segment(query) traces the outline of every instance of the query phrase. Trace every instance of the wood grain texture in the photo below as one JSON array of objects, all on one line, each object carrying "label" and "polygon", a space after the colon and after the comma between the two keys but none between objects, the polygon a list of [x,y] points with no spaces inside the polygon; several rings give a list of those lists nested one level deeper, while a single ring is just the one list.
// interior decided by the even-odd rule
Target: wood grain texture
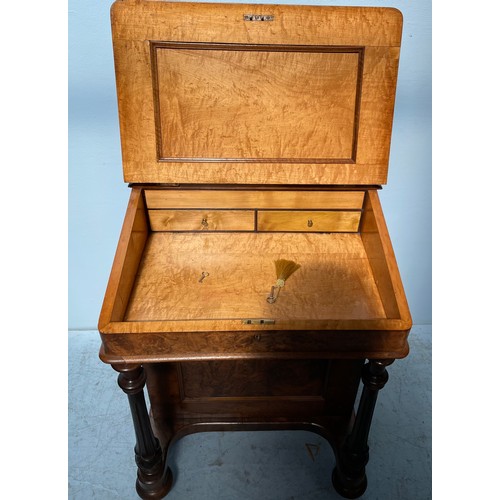
[{"label": "wood grain texture", "polygon": [[149,220],[152,231],[251,231],[255,231],[255,212],[248,210],[148,210]]},{"label": "wood grain texture", "polygon": [[[118,311],[111,322],[100,322],[100,331],[104,334],[222,331],[339,330],[410,330],[411,321],[399,276],[394,273],[394,254],[389,252],[389,245],[380,205],[373,202],[373,192],[371,200],[365,207],[367,215],[362,226],[362,236],[351,234],[232,233],[225,238],[196,239],[185,233],[172,233],[163,240],[160,232],[150,235],[136,278],[135,270],[137,257],[129,241],[132,233],[128,230],[129,240],[124,237],[120,246],[122,267],[114,267],[114,289],[106,294],[102,318],[111,307]],[[271,261],[281,257],[306,263],[306,281],[302,283],[293,277],[283,290],[288,300],[276,303],[272,310],[264,301],[273,282]],[[271,318],[276,322],[271,325],[246,325],[241,319]],[[120,279],[124,258],[131,251],[132,270],[123,271],[130,276]],[[379,238],[378,251],[368,241],[370,231],[378,235],[379,229],[384,236]],[[196,287],[203,272],[212,272],[206,265],[215,266],[216,272]],[[243,195],[243,200],[249,200],[246,190],[223,192]],[[133,297],[128,301],[130,283],[136,279]],[[162,192],[178,195],[180,191],[173,190],[150,190],[151,193]],[[390,280],[380,278],[380,266],[385,268]],[[213,191],[191,190],[202,198]],[[128,306],[127,316],[123,318],[124,303]],[[147,223],[143,217],[142,230],[147,231]],[[269,190],[258,193],[281,193]],[[200,233],[201,238],[208,237],[208,233]],[[353,192],[363,198],[364,192]],[[390,298],[393,292],[398,298]]]},{"label": "wood grain texture", "polygon": [[[103,361],[109,363],[138,363],[215,360],[260,359],[355,359],[370,358],[374,359],[403,358],[408,355],[408,330],[402,322],[393,320],[365,322],[359,321],[338,322],[329,329],[316,329],[314,322],[309,323],[312,329],[307,329],[307,325],[302,324],[300,329],[292,329],[284,330],[267,328],[266,330],[244,331],[231,330],[229,325],[222,331],[208,330],[206,324],[202,330],[176,331],[168,331],[168,323],[111,323],[118,328],[107,333],[101,332],[103,343],[100,356]],[[125,327],[120,332],[120,325]]]},{"label": "wood grain texture", "polygon": [[258,211],[257,216],[257,230],[262,231],[314,232],[357,232],[361,215],[360,211],[294,211],[283,210],[279,211]]},{"label": "wood grain texture", "polygon": [[[401,14],[393,9],[371,8],[267,6],[275,12],[275,22],[244,22],[242,13],[256,6],[216,4],[192,4],[160,2],[144,2],[137,5],[127,2],[116,2],[112,9],[113,36],[123,157],[124,177],[127,182],[178,183],[261,184],[382,184],[386,182],[401,29]],[[183,58],[188,52],[195,61],[184,68],[174,51],[170,51],[166,61],[160,59],[160,77],[155,87],[151,77],[151,42],[173,41],[183,43],[273,45],[326,46],[333,50],[349,47],[364,47],[363,67],[355,163],[314,163],[326,153],[334,153],[335,162],[347,151],[353,117],[352,99],[353,63],[338,58],[334,53],[314,54],[306,64],[303,52],[272,53],[283,71],[277,73],[265,60],[269,53],[220,51],[217,66],[231,64],[230,77],[239,84],[232,93],[233,104],[224,104],[227,89],[206,62],[208,52],[181,50]],[[239,162],[250,154],[261,161],[268,157],[288,155],[288,161],[301,159],[300,150],[306,155],[305,163],[235,163],[214,161],[214,146],[221,154],[236,156]],[[180,161],[173,163],[158,162],[158,148],[162,154],[212,155],[209,162]],[[230,106],[250,102],[253,96],[266,102],[262,123],[254,115]],[[201,113],[197,124],[192,115],[195,109],[204,109],[220,130],[214,138]],[[252,76],[246,88],[241,79],[250,72],[247,66],[258,62],[267,67],[266,74]],[[328,93],[325,78],[332,83],[339,74],[346,75],[337,91]],[[173,85],[178,78],[192,86],[193,95],[188,92],[179,93],[179,85]],[[236,129],[228,132],[224,119],[236,118]],[[196,63],[203,60],[203,76],[193,73]],[[178,69],[175,73],[166,71],[166,62],[176,62]],[[187,136],[196,139],[192,144],[181,143],[184,127]],[[326,137],[326,126],[331,120],[335,133]],[[342,96],[347,98],[347,112],[338,102]],[[297,73],[287,72],[285,59]],[[162,91],[158,94],[155,119],[155,88]],[[163,136],[169,130],[174,133],[175,139]],[[163,115],[162,104],[173,112]],[[306,96],[295,90],[297,85],[306,92]],[[278,116],[282,119],[284,127],[275,122]],[[238,58],[242,58],[243,67],[238,67]],[[277,132],[264,137],[269,130]],[[213,101],[206,99],[211,92]],[[307,98],[307,88],[312,90]]]},{"label": "wood grain texture", "polygon": [[[296,321],[385,318],[384,312],[363,245],[359,235],[343,233],[322,234],[284,233],[233,233],[224,239],[215,233],[151,233],[137,276],[126,315],[125,321],[173,320],[177,329],[190,329],[189,320],[240,320],[252,318],[271,318],[281,325]],[[274,263],[278,258],[285,258],[300,263],[302,267],[288,280],[276,303],[268,304],[266,298],[276,279]],[[202,272],[210,273],[209,277],[199,282]]]},{"label": "wood grain texture", "polygon": [[[286,414],[288,419],[305,417],[314,408],[314,414],[351,418],[363,360],[322,360],[259,360],[215,361],[191,363],[154,363],[145,365],[151,409],[155,420],[169,435],[187,425],[208,421],[212,418],[241,421],[243,416],[268,419],[272,414],[282,418]],[[186,399],[186,394],[192,393],[191,388],[200,396]],[[201,390],[197,383],[205,387],[207,392]],[[272,405],[269,398],[273,398]]]},{"label": "wood grain texture", "polygon": [[[167,332],[246,331],[320,330],[409,331],[411,320],[381,211],[370,191],[371,201],[365,207],[367,215],[362,226],[362,235],[344,234],[329,235],[265,233],[270,239],[252,240],[257,235],[246,233],[250,240],[234,244],[233,235],[225,240],[201,245],[191,238],[179,239],[174,246],[150,237],[141,264],[144,280],[138,276],[138,289],[151,285],[152,292],[138,292],[138,302],[129,301],[130,285],[135,278],[138,255],[133,248],[130,228],[133,224],[132,215],[128,215],[116,260],[119,264],[114,265],[102,312],[99,328],[103,335]],[[262,310],[260,300],[257,309],[254,295],[243,315],[236,305],[237,299],[242,298],[241,283],[255,274],[263,297],[267,296],[269,283],[262,272],[264,263],[283,256],[315,265],[319,281],[311,273],[306,281],[306,289],[311,291],[305,302],[301,297],[295,306],[292,302],[278,303],[271,316],[267,310]],[[208,307],[195,306],[175,295],[180,291],[182,295],[187,284],[199,279],[207,263],[216,264],[223,272],[214,276],[226,276],[213,290],[224,299],[221,304],[207,303]],[[271,317],[276,322],[272,325],[248,325],[242,323],[242,316],[246,319]],[[136,219],[142,221],[138,228],[142,233],[142,246],[146,242],[147,220],[142,216]],[[140,188],[134,188],[135,208],[129,214],[146,213],[136,208],[143,202],[137,195]],[[368,241],[370,231],[379,239],[377,250]],[[185,264],[179,254],[196,256]],[[215,284],[208,279],[203,282],[201,291]],[[122,318],[125,305],[129,306],[130,317]],[[132,263],[131,269],[123,269],[124,260]],[[284,291],[290,290],[295,280],[291,279]],[[385,267],[385,278],[381,279],[380,267]],[[192,274],[193,266],[201,267]],[[178,194],[174,189],[163,191]],[[212,192],[199,190],[202,195]],[[393,355],[392,351],[386,353],[389,358]],[[280,315],[273,314],[281,308]],[[324,274],[318,268],[327,269]],[[116,313],[111,320],[112,309]],[[247,193],[243,190],[230,192]],[[149,261],[145,256],[150,251]],[[390,298],[393,292],[397,298]]]},{"label": "wood grain texture", "polygon": [[[323,397],[324,381],[328,366],[326,361],[311,360],[271,362],[263,360],[249,360],[236,363],[219,362],[193,363],[179,363],[179,378],[182,390],[181,399],[245,398],[259,398],[280,397],[284,398],[299,397]],[[290,380],[296,381],[291,385]]]},{"label": "wood grain texture", "polygon": [[366,195],[364,216],[360,226],[361,239],[366,250],[372,271],[377,284],[385,311],[388,318],[400,318],[407,324],[408,331],[411,327],[412,320],[403,286],[380,202],[377,191],[369,190]]},{"label": "wood grain texture", "polygon": [[259,51],[253,46],[223,44],[205,47],[169,43],[155,45],[153,49],[154,65],[156,72],[155,98],[158,102],[156,107],[158,115],[159,159],[170,161],[221,161],[301,163],[311,161],[319,163],[354,163],[358,123],[358,104],[361,90],[358,81],[362,73],[363,50],[358,48],[351,49],[319,48],[308,47],[306,52],[292,47],[260,46]]},{"label": "wood grain texture", "polygon": [[363,205],[364,191],[325,191],[261,190],[257,189],[249,190],[223,190],[215,186],[211,190],[189,190],[180,188],[170,189],[145,189],[145,198],[147,207],[151,209],[171,208],[194,209],[198,208],[215,209],[231,208],[276,209],[361,209]]},{"label": "wood grain texture", "polygon": [[[230,4],[154,1],[117,1],[112,5],[111,12],[113,36],[118,39],[144,40],[145,31],[149,40],[170,40],[215,43],[222,41],[231,41],[235,43],[296,44],[310,44],[315,41],[321,45],[331,45],[400,46],[402,23],[402,13],[392,8],[294,6],[289,5]],[[275,21],[270,23],[260,22],[248,23],[243,20],[243,15],[258,9],[275,15]]]},{"label": "wood grain texture", "polygon": [[[398,333],[408,332],[411,327],[411,321],[381,317],[369,319],[327,319],[323,320],[313,319],[279,320],[272,324],[250,324],[240,319],[220,319],[182,320],[178,321],[166,320],[131,321],[127,320],[112,322],[103,326],[99,331],[109,340],[108,334],[120,336],[127,334],[135,335],[140,334],[138,338],[139,344],[143,334],[155,334],[159,332],[166,335],[163,339],[156,338],[155,342],[163,344],[175,338],[175,342],[167,349],[173,360],[188,359],[197,359],[195,351],[187,351],[191,354],[186,358],[184,355],[178,358],[173,350],[174,344],[180,347],[186,332],[196,333],[205,332],[249,332],[256,335],[266,331],[274,332],[283,331],[293,332],[306,331],[310,332],[315,331],[362,331],[366,332],[383,331]],[[179,352],[186,352],[185,345]],[[384,357],[395,357],[388,354]],[[374,345],[376,345],[375,337],[373,337]],[[228,350],[226,354],[231,357]],[[239,354],[234,357],[239,358]]]},{"label": "wood grain texture", "polygon": [[131,193],[119,241],[111,271],[98,324],[100,329],[111,322],[122,320],[128,303],[130,293],[148,236],[149,230],[142,192],[141,188],[132,188]]}]

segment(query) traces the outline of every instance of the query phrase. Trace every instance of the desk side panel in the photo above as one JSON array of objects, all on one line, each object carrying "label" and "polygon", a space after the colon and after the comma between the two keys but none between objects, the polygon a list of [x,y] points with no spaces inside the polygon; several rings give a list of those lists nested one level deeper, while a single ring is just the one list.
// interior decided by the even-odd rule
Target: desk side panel
[{"label": "desk side panel", "polygon": [[373,274],[387,318],[392,319],[400,319],[407,329],[411,328],[412,320],[391,242],[377,191],[369,189],[366,194],[363,215],[360,227],[360,233]]},{"label": "desk side panel", "polygon": [[132,188],[131,194],[113,264],[99,320],[99,331],[104,330],[109,323],[123,320],[136,274],[149,233],[149,226],[143,196],[142,188]]}]

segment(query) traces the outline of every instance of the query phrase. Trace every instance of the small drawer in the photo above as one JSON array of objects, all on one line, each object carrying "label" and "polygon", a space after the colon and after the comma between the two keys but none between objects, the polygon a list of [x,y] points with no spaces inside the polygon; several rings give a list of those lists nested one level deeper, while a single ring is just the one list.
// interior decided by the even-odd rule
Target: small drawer
[{"label": "small drawer", "polygon": [[357,232],[359,227],[361,211],[258,211],[257,227],[259,231],[310,232]]},{"label": "small drawer", "polygon": [[253,231],[255,227],[255,218],[253,210],[148,210],[149,216],[151,231]]}]

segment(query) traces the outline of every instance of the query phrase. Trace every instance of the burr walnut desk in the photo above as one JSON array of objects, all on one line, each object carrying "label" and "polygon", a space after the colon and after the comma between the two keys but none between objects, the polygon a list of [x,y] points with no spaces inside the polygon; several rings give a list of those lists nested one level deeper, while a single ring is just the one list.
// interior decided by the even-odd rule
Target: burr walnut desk
[{"label": "burr walnut desk", "polygon": [[[111,11],[124,178],[130,186],[130,198],[100,317],[101,359],[119,372],[118,384],[128,394],[136,437],[137,491],[142,498],[164,498],[174,481],[166,454],[171,443],[189,433],[214,430],[309,429],[326,437],[337,455],[332,477],[334,489],[347,498],[359,497],[367,487],[368,434],[378,392],[388,380],[386,366],[407,354],[411,318],[377,192],[386,183],[402,23],[401,14],[395,9],[176,3],[126,0],[115,2]],[[279,277],[274,263],[285,260],[301,266],[291,275]],[[353,410],[360,382],[363,387],[358,409]],[[150,410],[145,407],[144,387],[149,392]]]}]

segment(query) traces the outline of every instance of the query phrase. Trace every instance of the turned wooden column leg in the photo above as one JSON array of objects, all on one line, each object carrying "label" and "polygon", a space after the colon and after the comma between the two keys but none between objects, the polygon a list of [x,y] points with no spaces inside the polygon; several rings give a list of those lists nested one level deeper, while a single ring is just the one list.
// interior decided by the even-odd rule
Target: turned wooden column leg
[{"label": "turned wooden column leg", "polygon": [[364,385],[358,409],[353,427],[350,433],[346,438],[337,454],[337,462],[333,474],[333,484],[337,492],[344,497],[352,499],[357,498],[363,494],[367,486],[367,480],[365,470],[369,457],[368,437],[378,393],[384,386],[389,378],[386,367],[395,360],[371,360],[363,366],[362,379]]},{"label": "turned wooden column leg", "polygon": [[118,385],[127,394],[130,406],[136,438],[135,458],[138,469],[136,489],[139,496],[144,499],[159,499],[164,497],[170,489],[172,484],[172,474],[165,461],[159,441],[154,435],[152,429],[147,409],[143,389],[147,378],[142,365],[111,365],[115,370],[119,372]]}]

